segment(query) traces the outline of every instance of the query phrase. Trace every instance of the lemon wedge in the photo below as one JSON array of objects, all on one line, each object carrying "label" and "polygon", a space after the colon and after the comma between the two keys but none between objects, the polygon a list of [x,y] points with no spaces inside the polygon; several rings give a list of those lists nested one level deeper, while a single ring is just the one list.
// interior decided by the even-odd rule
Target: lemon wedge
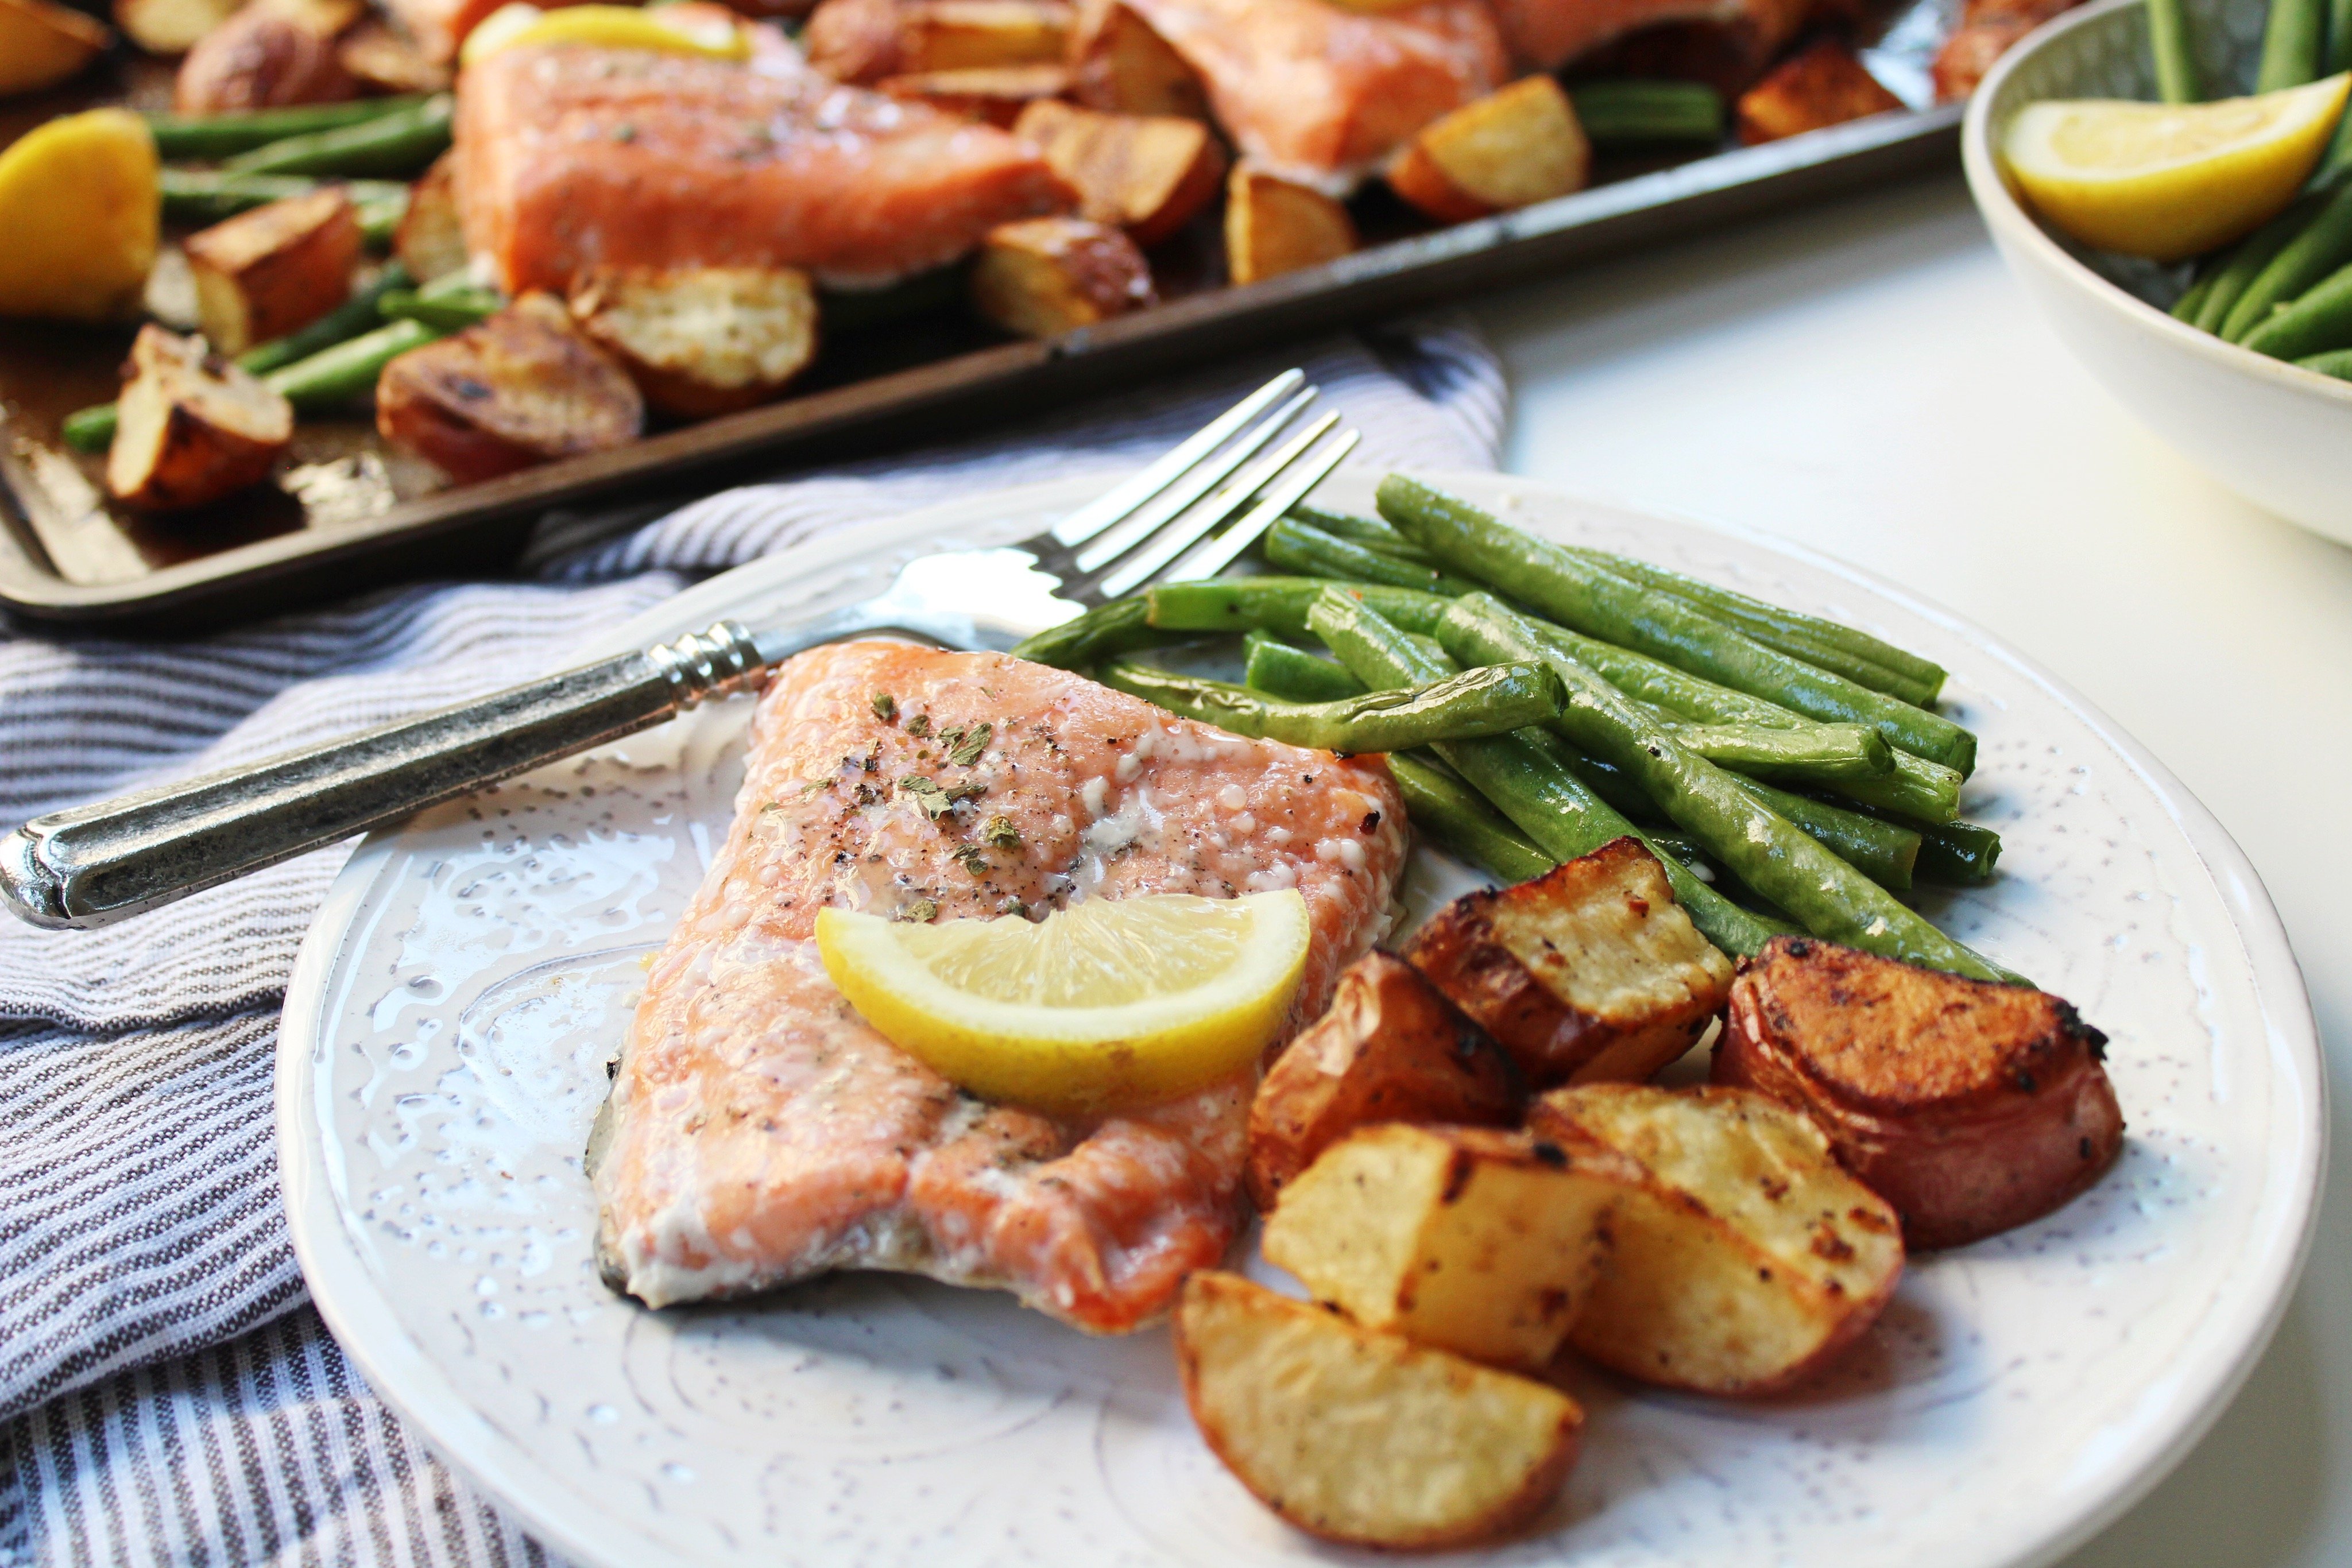
[{"label": "lemon wedge", "polygon": [[845,998],[881,1034],[981,1097],[1077,1115],[1152,1102],[1202,1087],[1253,1061],[1279,1030],[1302,974],[1311,933],[1305,900],[1294,890],[1226,899],[1166,894],[1079,904],[1034,923],[1017,917],[914,924],[834,908],[820,911],[815,930],[824,967]]},{"label": "lemon wedge", "polygon": [[588,4],[548,9],[515,0],[493,12],[469,33],[460,51],[460,64],[469,66],[506,49],[527,45],[573,43],[688,54],[733,60],[748,59],[751,45],[740,28],[709,6],[677,7]]},{"label": "lemon wedge", "polygon": [[0,152],[0,314],[101,321],[122,316],[136,308],[158,251],[160,225],[159,163],[154,141],[141,117],[121,109],[102,109],[50,120]]},{"label": "lemon wedge", "polygon": [[2179,105],[2106,100],[2055,100],[2029,105],[2011,120],[2000,147],[2009,172],[2030,203],[2053,224],[2090,246],[2169,261],[2198,255],[2241,236],[2280,212],[2304,183],[2324,150],[2343,110],[2352,72],[2294,89],[2253,97]]}]

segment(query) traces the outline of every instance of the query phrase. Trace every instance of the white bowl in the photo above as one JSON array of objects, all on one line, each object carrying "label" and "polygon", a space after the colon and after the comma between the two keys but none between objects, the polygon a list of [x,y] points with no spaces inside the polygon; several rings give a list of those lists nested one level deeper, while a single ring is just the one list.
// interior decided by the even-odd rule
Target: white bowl
[{"label": "white bowl", "polygon": [[[2163,309],[2185,285],[2186,271],[2086,251],[2041,225],[2007,184],[1993,150],[2012,116],[2030,103],[2059,98],[2155,99],[2143,0],[2103,0],[2043,26],[2004,57],[1975,94],[1963,124],[1963,156],[1971,193],[2006,263],[2064,341],[2112,393],[2169,444],[2230,488],[2263,507],[2327,537],[2352,544],[2352,384],[2247,350],[2174,319]],[[2252,73],[2264,7],[2258,0],[2191,0],[2188,6],[2208,93],[2243,90]]]}]

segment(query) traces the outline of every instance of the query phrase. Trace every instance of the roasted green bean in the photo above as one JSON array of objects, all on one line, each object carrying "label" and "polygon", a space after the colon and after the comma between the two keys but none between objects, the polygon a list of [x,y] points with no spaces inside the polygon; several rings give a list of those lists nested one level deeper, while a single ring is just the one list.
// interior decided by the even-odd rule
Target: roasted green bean
[{"label": "roasted green bean", "polygon": [[1412,751],[1391,753],[1387,762],[1413,825],[1453,856],[1483,869],[1504,883],[1524,882],[1549,871],[1557,863],[1492,808],[1482,796],[1434,759]]},{"label": "roasted green bean", "polygon": [[1315,702],[1337,700],[1359,695],[1366,689],[1342,666],[1255,629],[1244,637],[1244,683],[1253,689],[1292,701]]},{"label": "roasted green bean", "polygon": [[333,130],[413,110],[425,101],[421,96],[399,96],[194,116],[152,112],[143,116],[155,141],[158,157],[167,160],[215,161],[293,137]]},{"label": "roasted green bean", "polygon": [[1276,520],[1264,537],[1262,547],[1265,559],[1275,566],[1298,575],[1384,584],[1453,597],[1477,586],[1452,577],[1432,567],[1418,565],[1321,530],[1290,517]]},{"label": "roasted green bean", "polygon": [[1239,685],[1120,660],[1102,665],[1097,676],[1105,685],[1235,734],[1346,753],[1382,753],[1441,742],[1484,737],[1548,722],[1559,713],[1560,685],[1541,663],[1492,663],[1415,687],[1374,691],[1328,703],[1297,703],[1272,697]]},{"label": "roasted green bean", "polygon": [[448,94],[436,94],[409,108],[357,123],[275,141],[224,161],[224,172],[325,175],[408,175],[420,172],[450,145],[453,103]]},{"label": "roasted green bean", "polygon": [[1293,638],[1307,634],[1307,613],[1323,590],[1337,587],[1359,598],[1402,629],[1425,634],[1433,631],[1449,601],[1442,596],[1412,590],[1313,578],[1261,576],[1157,585],[1147,591],[1151,626],[1171,632],[1240,633],[1254,627]]}]

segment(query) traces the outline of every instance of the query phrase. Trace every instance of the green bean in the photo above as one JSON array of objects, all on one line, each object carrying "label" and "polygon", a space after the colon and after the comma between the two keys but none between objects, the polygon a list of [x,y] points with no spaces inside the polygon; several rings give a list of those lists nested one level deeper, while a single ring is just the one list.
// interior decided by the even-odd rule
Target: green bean
[{"label": "green bean", "polygon": [[2285,308],[2273,313],[2247,335],[2242,345],[2252,350],[2286,361],[2300,361],[2330,350],[2352,347],[2352,266],[2344,267]]},{"label": "green bean", "polygon": [[1704,84],[1680,80],[1621,78],[1586,82],[1570,90],[1578,121],[1591,142],[1599,146],[1677,141],[1713,145],[1724,135],[1725,105],[1720,94]]},{"label": "green bean", "polygon": [[1916,875],[1923,881],[1958,885],[1978,885],[1992,882],[2002,843],[1995,831],[1970,823],[1947,823],[1921,828],[1922,843],[1916,865]]},{"label": "green bean", "polygon": [[2303,228],[2318,204],[2312,198],[2305,197],[2240,242],[2221,261],[2212,284],[2192,323],[2206,332],[2218,334],[2224,319],[2256,277]]},{"label": "green bean", "polygon": [[1059,668],[1083,670],[1108,657],[1163,644],[1173,639],[1149,623],[1147,598],[1139,594],[1100,606],[1031,636],[1010,651],[1015,656]]},{"label": "green bean", "polygon": [[1668,816],[1745,884],[1795,917],[1814,936],[1895,958],[1986,979],[2010,979],[2009,974],[1957,943],[1738,785],[1732,778],[1687,749],[1597,674],[1544,644],[1516,611],[1483,593],[1457,601],[1440,627],[1440,640],[1464,662],[1541,657],[1562,680],[1570,696],[1558,725],[1571,741],[1637,775]]},{"label": "green bean", "polygon": [[419,321],[404,320],[387,325],[271,371],[264,382],[289,399],[298,413],[311,413],[370,396],[383,368],[398,356],[447,335]]},{"label": "green bean", "polygon": [[1508,528],[1475,507],[1400,474],[1383,479],[1378,491],[1383,515],[1461,575],[1511,584],[1512,595],[1575,630],[1644,652],[1686,672],[1774,702],[1821,721],[1869,724],[1895,747],[1966,774],[1973,765],[1976,743],[1970,732],[1938,716],[1790,657],[1698,613],[1684,603],[1602,570],[1559,547]]},{"label": "green bean", "polygon": [[355,215],[363,241],[371,249],[381,251],[390,246],[396,238],[399,226],[406,214],[410,200],[409,188],[395,183],[394,190],[385,194],[355,201]]},{"label": "green bean", "polygon": [[[1775,703],[1703,680],[1645,655],[1529,617],[1540,635],[1630,695],[1684,720],[1704,725],[1743,725],[1786,728],[1810,727],[1815,721]],[[1847,797],[1933,822],[1956,818],[1962,777],[1954,769],[1896,748],[1890,775],[1841,780],[1833,789]]]},{"label": "green bean", "polygon": [[1343,589],[1402,629],[1425,634],[1434,629],[1449,601],[1438,595],[1411,590],[1311,578],[1261,576],[1158,585],[1147,591],[1150,624],[1162,630],[1198,632],[1240,632],[1253,627],[1292,637],[1307,635],[1308,612],[1325,588]]},{"label": "green bean", "polygon": [[401,290],[386,295],[380,303],[381,317],[385,320],[413,319],[452,334],[478,324],[503,309],[506,302],[492,290],[475,288],[459,291],[446,291],[437,295],[414,289]]},{"label": "green bean", "polygon": [[2321,59],[2326,13],[2323,0],[2270,0],[2254,89],[2259,94],[2301,86],[2316,79]]},{"label": "green bean", "polygon": [[2191,281],[2188,287],[2170,308],[2169,314],[2183,322],[2192,324],[2215,284],[2219,273],[2212,271],[2204,271]]},{"label": "green bean", "polygon": [[1235,734],[1346,753],[1382,753],[1445,741],[1481,738],[1547,722],[1559,713],[1559,685],[1540,663],[1494,663],[1415,687],[1372,691],[1337,701],[1309,704],[1274,698],[1241,686],[1118,659],[1099,668],[1097,678],[1106,685]]},{"label": "green bean", "polygon": [[81,409],[68,414],[61,423],[60,434],[66,443],[77,450],[88,453],[104,451],[110,445],[119,423],[117,403],[109,402]]},{"label": "green bean", "polygon": [[1730,777],[1746,795],[1785,819],[1881,886],[1899,893],[1911,887],[1924,852],[1925,830],[1903,826],[1780,789],[1734,773]]},{"label": "green bean", "polygon": [[[2323,73],[2330,75],[2352,68],[2352,0],[2330,0],[2326,30],[2326,57],[2323,63]],[[2343,127],[2339,122],[2337,140],[2342,140]]]},{"label": "green bean", "polygon": [[[1931,706],[1948,675],[1940,665],[1837,622],[1791,611],[1633,558],[1601,550],[1570,547],[1570,553],[1592,561],[1603,570],[1688,602],[1696,612],[1732,627],[1758,643],[1875,690],[1889,693],[1914,706]],[[1507,595],[1509,583],[1492,585]]]},{"label": "green bean", "polygon": [[449,146],[453,110],[449,94],[436,94],[408,109],[341,128],[285,138],[226,159],[221,167],[226,172],[328,175],[408,175],[421,171]]},{"label": "green bean", "polygon": [[1682,745],[1722,768],[1761,778],[1812,783],[1874,778],[1892,774],[1893,753],[1878,732],[1860,725],[1816,725],[1799,729],[1738,725],[1725,726],[1686,725],[1665,720],[1663,725]]},{"label": "green bean", "polygon": [[1453,597],[1476,587],[1431,567],[1413,564],[1358,543],[1333,536],[1290,517],[1276,520],[1263,538],[1262,549],[1269,563],[1296,574],[1384,584]]},{"label": "green bean", "polygon": [[1337,700],[1361,694],[1365,688],[1340,665],[1253,629],[1244,638],[1245,684],[1253,689],[1288,700],[1312,702]]},{"label": "green bean", "polygon": [[[241,174],[165,169],[158,176],[163,215],[181,222],[212,224],[268,203],[308,194],[320,188],[322,182],[302,176],[273,174]],[[408,186],[394,181],[355,180],[343,183],[345,191],[363,214],[395,198],[404,205]]]},{"label": "green bean", "polygon": [[2154,72],[2160,100],[2168,103],[2183,104],[2200,101],[2203,96],[2194,56],[2192,38],[2183,0],[2147,0],[2146,8]]},{"label": "green bean", "polygon": [[1390,754],[1387,764],[1414,826],[1452,856],[1485,870],[1502,883],[1517,883],[1545,873],[1557,863],[1502,817],[1477,792],[1432,758],[1412,751]]},{"label": "green bean", "polygon": [[2279,307],[2296,300],[2326,277],[2352,261],[2352,184],[2336,190],[2298,234],[2257,275],[2224,319],[2218,335],[2241,343]]},{"label": "green bean", "polygon": [[[1547,730],[1532,730],[1517,735],[1447,743],[1435,747],[1441,758],[1555,861],[1570,861],[1629,834],[1649,845],[1648,836],[1601,799],[1574,773],[1529,740],[1552,738]],[[1374,688],[1402,686],[1442,677],[1453,668],[1452,662],[1417,649],[1369,600],[1334,591],[1318,598],[1309,613],[1310,626],[1358,678]],[[1728,954],[1746,956],[1787,926],[1732,903],[1672,854],[1654,850],[1679,903],[1698,930]]]},{"label": "green bean", "polygon": [[399,96],[197,116],[152,112],[144,116],[161,159],[213,161],[256,149],[287,138],[338,129],[417,108],[424,100],[421,96]]},{"label": "green bean", "polygon": [[2341,380],[2352,381],[2352,349],[2340,349],[2305,357],[2293,361],[2300,367]]},{"label": "green bean", "polygon": [[1286,515],[1325,533],[1362,545],[1393,557],[1430,565],[1428,555],[1383,520],[1311,506],[1304,502],[1294,505]]}]

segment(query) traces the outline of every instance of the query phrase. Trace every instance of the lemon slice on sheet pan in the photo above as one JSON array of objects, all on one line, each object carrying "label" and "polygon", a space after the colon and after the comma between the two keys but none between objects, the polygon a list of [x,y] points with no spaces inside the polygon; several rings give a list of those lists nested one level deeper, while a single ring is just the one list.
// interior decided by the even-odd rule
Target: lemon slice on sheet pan
[{"label": "lemon slice on sheet pan", "polygon": [[1294,890],[1226,899],[1164,894],[1079,904],[1034,923],[1018,917],[915,924],[833,908],[819,912],[816,932],[825,969],[853,1006],[881,1033],[949,1078],[984,1097],[1073,1115],[1157,1101],[1204,1086],[1254,1061],[1279,1030],[1300,979],[1312,934],[1305,900]]},{"label": "lemon slice on sheet pan", "polygon": [[503,50],[530,45],[574,43],[610,47],[645,49],[734,60],[749,58],[750,42],[737,25],[706,6],[680,7],[589,4],[545,9],[523,0],[514,0],[488,16],[468,34],[460,52],[460,63],[469,66]]},{"label": "lemon slice on sheet pan", "polygon": [[2307,178],[2335,130],[2352,77],[2341,74],[2303,87],[2253,97],[2179,105],[2092,99],[2040,101],[2019,110],[2000,140],[2000,154],[2008,171],[2032,206],[2057,227],[2089,246],[2167,261],[2198,255],[2247,233],[2282,210]]}]

